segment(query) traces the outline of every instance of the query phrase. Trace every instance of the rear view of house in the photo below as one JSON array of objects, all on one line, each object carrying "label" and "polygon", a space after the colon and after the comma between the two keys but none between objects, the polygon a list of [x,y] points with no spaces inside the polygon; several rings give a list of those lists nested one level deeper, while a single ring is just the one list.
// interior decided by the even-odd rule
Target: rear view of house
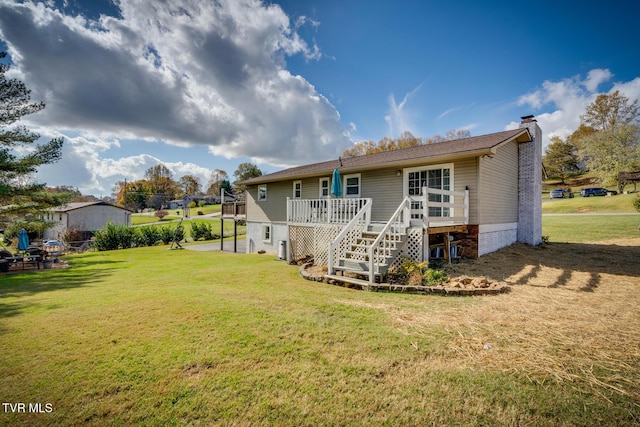
[{"label": "rear view of house", "polygon": [[129,210],[103,202],[75,202],[52,209],[44,215],[43,219],[53,223],[51,227],[44,231],[44,240],[57,239],[68,230],[74,230],[80,232],[93,232],[104,228],[108,221],[115,224],[131,225],[131,213]]},{"label": "rear view of house", "polygon": [[[517,242],[535,245],[541,243],[541,131],[532,115],[523,118],[519,129],[363,156],[341,159],[292,168],[247,180],[247,252],[285,253],[288,260],[312,256],[316,264],[328,264],[330,275],[339,269],[369,276],[370,280],[385,273],[402,255],[421,260],[437,257],[478,257]],[[332,192],[338,178],[342,193],[337,198]]]}]

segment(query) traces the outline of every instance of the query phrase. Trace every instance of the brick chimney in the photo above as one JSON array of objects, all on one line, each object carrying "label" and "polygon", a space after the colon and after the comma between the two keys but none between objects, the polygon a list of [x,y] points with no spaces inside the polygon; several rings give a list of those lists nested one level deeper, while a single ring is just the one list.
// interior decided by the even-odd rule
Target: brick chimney
[{"label": "brick chimney", "polygon": [[518,155],[519,161],[518,196],[518,226],[517,241],[533,245],[538,245],[542,243],[542,184],[541,180],[542,174],[542,132],[533,115],[521,117],[520,128],[527,128],[533,140],[519,144]]}]

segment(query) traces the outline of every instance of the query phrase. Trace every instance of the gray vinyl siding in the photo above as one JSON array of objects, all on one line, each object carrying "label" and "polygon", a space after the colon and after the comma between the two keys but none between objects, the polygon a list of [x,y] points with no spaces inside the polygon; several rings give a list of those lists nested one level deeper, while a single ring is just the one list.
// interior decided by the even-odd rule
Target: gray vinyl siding
[{"label": "gray vinyl siding", "polygon": [[[286,201],[287,197],[292,197],[293,193],[293,181],[285,181],[265,184],[267,187],[267,197],[265,201],[258,201],[258,186],[252,186],[247,189],[247,220],[254,222],[286,222]],[[306,197],[305,192],[305,187],[303,181],[303,198]]]},{"label": "gray vinyl siding", "polygon": [[[478,158],[474,157],[454,162],[454,191],[464,191],[467,187],[469,191],[469,224],[477,224],[478,218]],[[462,211],[459,215],[456,211],[456,216],[462,215]]]},{"label": "gray vinyl siding", "polygon": [[372,209],[372,221],[388,221],[403,200],[403,176],[397,177],[398,168],[387,168],[378,170],[366,171],[361,174],[361,198],[373,198]]},{"label": "gray vinyl siding", "polygon": [[[373,198],[372,217],[373,221],[387,221],[395,211],[404,198],[403,191],[403,176],[397,177],[398,168],[392,168],[363,172],[361,176],[362,180],[361,188],[362,196]],[[454,186],[454,191],[464,191],[468,186],[470,203],[470,223],[477,223],[477,208],[478,192],[477,177],[478,173],[476,157],[453,162]],[[430,164],[412,165],[411,167],[429,166]]]},{"label": "gray vinyl siding", "polygon": [[[387,221],[396,210],[404,198],[403,189],[403,176],[402,169],[395,167],[361,172],[361,198],[373,198],[372,211],[372,221]],[[250,186],[247,191],[247,220],[253,222],[286,222],[286,198],[293,198],[293,180],[267,184],[267,201],[257,201],[258,186]],[[468,186],[470,201],[470,224],[478,223],[478,159],[474,157],[455,161],[453,169],[454,177],[453,182],[455,191],[464,191]],[[319,199],[319,181],[321,177],[302,178],[302,199]],[[426,166],[430,163],[412,165],[411,167]],[[399,170],[402,176],[396,176]]]},{"label": "gray vinyl siding", "polygon": [[501,224],[518,222],[518,146],[516,142],[510,142],[498,148],[493,158],[487,157],[479,158],[479,190],[478,195],[479,199],[479,224]]}]

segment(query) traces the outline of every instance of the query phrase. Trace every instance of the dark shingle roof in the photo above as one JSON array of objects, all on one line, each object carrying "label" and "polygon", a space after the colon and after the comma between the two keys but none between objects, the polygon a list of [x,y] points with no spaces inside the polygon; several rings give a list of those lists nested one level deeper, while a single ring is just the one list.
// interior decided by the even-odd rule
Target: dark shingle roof
[{"label": "dark shingle roof", "polygon": [[244,181],[243,184],[248,185],[314,176],[329,175],[334,169],[338,168],[343,172],[352,172],[380,167],[388,167],[405,164],[409,162],[417,163],[422,160],[436,161],[442,158],[477,156],[490,153],[504,143],[516,139],[520,142],[530,141],[531,137],[526,127],[513,130],[443,142],[361,156],[328,161],[290,168]]}]

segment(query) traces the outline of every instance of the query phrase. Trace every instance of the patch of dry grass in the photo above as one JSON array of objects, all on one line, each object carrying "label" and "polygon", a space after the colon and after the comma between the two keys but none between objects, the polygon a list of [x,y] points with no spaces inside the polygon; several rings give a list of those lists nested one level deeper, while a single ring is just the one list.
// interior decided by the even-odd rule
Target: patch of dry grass
[{"label": "patch of dry grass", "polygon": [[389,313],[395,325],[409,335],[422,336],[430,335],[435,328],[443,328],[448,334],[446,350],[430,356],[430,365],[450,369],[498,370],[523,375],[540,384],[551,380],[572,385],[582,392],[595,393],[605,398],[611,392],[630,397],[640,410],[640,245],[640,239],[624,239],[593,244],[565,244],[553,243],[540,248],[518,245],[493,253],[473,262],[455,265],[449,273],[488,277],[505,282],[513,287],[510,293],[497,296],[476,297],[467,305],[426,310],[421,303],[410,309],[387,305],[372,306]]}]

